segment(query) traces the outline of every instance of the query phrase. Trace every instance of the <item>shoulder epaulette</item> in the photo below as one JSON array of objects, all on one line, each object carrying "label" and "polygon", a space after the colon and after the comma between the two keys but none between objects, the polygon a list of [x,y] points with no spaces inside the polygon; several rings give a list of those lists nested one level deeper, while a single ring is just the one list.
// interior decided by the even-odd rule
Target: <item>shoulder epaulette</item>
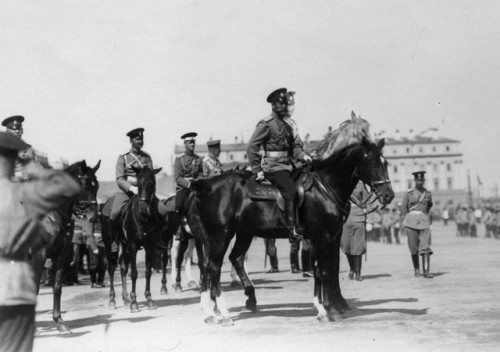
[{"label": "shoulder epaulette", "polygon": [[146,156],[150,157],[150,154],[146,152],[141,150],[141,153],[145,154]]},{"label": "shoulder epaulette", "polygon": [[274,115],[270,115],[266,117],[262,120],[260,121],[268,122],[274,119],[275,117]]},{"label": "shoulder epaulette", "polygon": [[126,155],[130,154],[130,151],[129,151],[125,153],[120,155],[121,156],[125,157]]},{"label": "shoulder epaulette", "polygon": [[412,187],[410,190],[409,188],[407,192],[409,193],[413,191],[414,190]]}]

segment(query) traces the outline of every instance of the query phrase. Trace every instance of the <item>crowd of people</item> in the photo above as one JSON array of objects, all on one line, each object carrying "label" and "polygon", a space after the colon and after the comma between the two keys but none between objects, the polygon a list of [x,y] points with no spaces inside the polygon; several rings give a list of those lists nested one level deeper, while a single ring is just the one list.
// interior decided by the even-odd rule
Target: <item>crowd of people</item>
[{"label": "crowd of people", "polygon": [[[483,206],[477,206],[477,207],[462,205],[460,204],[456,207],[454,215],[457,227],[457,236],[462,237],[469,237],[500,238],[500,204],[487,204]],[[483,236],[479,233],[478,228],[478,224],[484,224],[485,231]]]}]

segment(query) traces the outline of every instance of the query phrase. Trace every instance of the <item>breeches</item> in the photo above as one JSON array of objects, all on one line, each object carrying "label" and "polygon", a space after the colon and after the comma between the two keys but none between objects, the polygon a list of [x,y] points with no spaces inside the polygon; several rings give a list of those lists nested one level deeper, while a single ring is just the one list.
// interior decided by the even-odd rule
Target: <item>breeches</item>
[{"label": "breeches", "polygon": [[18,305],[14,306],[0,306],[0,351],[5,352],[31,352],[33,347],[35,319],[35,305]]},{"label": "breeches", "polygon": [[432,254],[431,245],[431,233],[430,229],[416,230],[417,229],[406,228],[406,230],[408,241],[408,246],[412,255],[423,254]]},{"label": "breeches", "polygon": [[343,251],[346,255],[363,255],[366,251],[365,225],[362,221],[361,223],[345,223],[343,226],[343,230],[341,240],[341,247]]},{"label": "breeches", "polygon": [[176,212],[184,213],[183,212],[183,210],[185,202],[190,193],[190,190],[186,188],[181,188],[176,192],[175,205]]},{"label": "breeches", "polygon": [[289,172],[285,170],[281,170],[274,172],[268,172],[264,173],[265,177],[274,185],[276,186],[282,195],[285,201],[291,201],[295,202],[297,197],[297,192],[295,184],[291,177]]},{"label": "breeches", "polygon": [[110,219],[112,220],[116,220],[120,214],[125,204],[129,199],[130,198],[126,193],[118,192],[115,196],[113,204],[110,215]]}]

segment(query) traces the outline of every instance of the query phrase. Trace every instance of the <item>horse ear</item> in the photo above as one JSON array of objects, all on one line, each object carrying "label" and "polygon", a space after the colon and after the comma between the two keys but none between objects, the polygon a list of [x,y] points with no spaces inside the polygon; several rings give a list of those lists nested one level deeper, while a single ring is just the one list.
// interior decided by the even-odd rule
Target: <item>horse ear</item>
[{"label": "horse ear", "polygon": [[383,138],[379,140],[377,144],[377,149],[378,147],[379,152],[381,152],[383,147],[384,147],[385,143],[385,138]]},{"label": "horse ear", "polygon": [[353,122],[357,122],[357,118],[358,119],[355,113],[353,112],[355,111],[351,111],[351,118]]},{"label": "horse ear", "polygon": [[154,174],[158,174],[162,169],[162,167],[161,167],[157,169],[153,169]]},{"label": "horse ear", "polygon": [[86,160],[82,160],[81,165],[82,169],[86,169],[87,167]]},{"label": "horse ear", "polygon": [[101,160],[99,160],[96,165],[92,168],[93,172],[96,173],[96,172],[99,168],[101,163]]}]

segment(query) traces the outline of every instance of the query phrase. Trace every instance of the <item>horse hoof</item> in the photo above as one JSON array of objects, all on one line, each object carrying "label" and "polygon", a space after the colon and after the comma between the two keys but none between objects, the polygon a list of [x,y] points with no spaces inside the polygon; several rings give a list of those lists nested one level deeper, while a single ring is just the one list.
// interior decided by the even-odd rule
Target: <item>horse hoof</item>
[{"label": "horse hoof", "polygon": [[218,321],[216,317],[214,316],[210,316],[206,318],[205,317],[204,322],[208,325],[217,325],[218,323]]},{"label": "horse hoof", "polygon": [[116,309],[116,305],[115,301],[110,301],[108,304],[108,309],[114,309],[112,310]]},{"label": "horse hoof", "polygon": [[220,322],[221,326],[233,326],[234,324],[233,320],[229,317],[223,317]]},{"label": "horse hoof", "polygon": [[131,303],[130,305],[130,309],[131,313],[135,313],[139,312],[139,308],[138,303]]},{"label": "horse hoof", "polygon": [[155,310],[159,307],[158,306],[151,302],[151,303],[148,304],[148,309],[151,310]]},{"label": "horse hoof", "polygon": [[167,295],[168,293],[168,291],[166,287],[162,287],[160,291],[160,295]]},{"label": "horse hoof", "polygon": [[193,280],[192,280],[188,282],[188,287],[191,288],[195,288],[197,285],[195,281]]},{"label": "horse hoof", "polygon": [[182,292],[182,286],[179,284],[176,284],[172,285],[172,287],[176,293],[178,293]]},{"label": "horse hoof", "polygon": [[72,331],[66,326],[68,325],[62,324],[57,324],[57,328],[58,332],[63,333],[72,333]]},{"label": "horse hoof", "polygon": [[330,321],[329,320],[328,317],[324,314],[318,314],[317,316],[317,320],[322,323],[326,323]]},{"label": "horse hoof", "polygon": [[124,300],[124,304],[125,306],[131,304],[131,300],[129,299],[124,299],[123,302]]},{"label": "horse hoof", "polygon": [[328,315],[328,317],[329,321],[336,322],[342,322],[343,320],[342,316],[337,312],[330,312]]},{"label": "horse hoof", "polygon": [[252,313],[256,313],[258,311],[256,301],[248,299],[246,302],[246,308],[252,312]]}]

